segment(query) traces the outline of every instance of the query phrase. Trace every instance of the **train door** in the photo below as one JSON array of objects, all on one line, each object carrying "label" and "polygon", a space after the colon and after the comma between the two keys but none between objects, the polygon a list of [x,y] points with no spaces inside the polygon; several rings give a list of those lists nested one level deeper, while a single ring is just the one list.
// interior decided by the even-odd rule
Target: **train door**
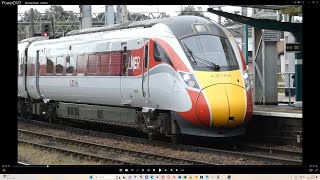
[{"label": "train door", "polygon": [[121,44],[121,66],[120,87],[121,95],[123,103],[123,104],[127,104],[127,105],[131,103],[132,99],[130,97],[130,88],[131,90],[128,71],[128,57],[127,48],[127,44],[128,43],[124,42],[122,43]]},{"label": "train door", "polygon": [[40,54],[39,56],[40,50],[37,50],[36,53],[36,60],[35,64],[36,63],[35,67],[36,83],[36,90],[39,97],[40,98],[42,98],[42,96],[40,92],[39,83],[40,67]]},{"label": "train door", "polygon": [[146,44],[145,42],[144,51],[143,61],[142,76],[142,89],[143,97],[144,99],[148,99],[150,98],[149,91],[149,49],[150,45],[149,40],[148,38]]},{"label": "train door", "polygon": [[25,82],[25,62],[24,49],[20,49],[20,51],[18,51],[18,67],[19,65],[18,70],[18,92],[20,96],[24,97],[28,96],[26,95]]},{"label": "train door", "polygon": [[21,88],[22,86],[21,93],[23,97],[27,97],[28,96],[27,87],[27,71],[28,73],[27,68],[27,56],[28,48],[29,44],[27,44],[27,45],[23,47],[22,51],[20,52],[22,64],[21,62],[22,73],[21,71],[22,75],[22,78],[18,79],[20,80]]},{"label": "train door", "polygon": [[[27,80],[26,87],[27,85],[27,90],[31,98],[36,99],[37,99],[41,98],[39,88],[39,50],[37,50],[32,52],[36,54],[28,54],[27,69],[28,71],[27,76]],[[36,56],[31,56],[34,55]]]}]

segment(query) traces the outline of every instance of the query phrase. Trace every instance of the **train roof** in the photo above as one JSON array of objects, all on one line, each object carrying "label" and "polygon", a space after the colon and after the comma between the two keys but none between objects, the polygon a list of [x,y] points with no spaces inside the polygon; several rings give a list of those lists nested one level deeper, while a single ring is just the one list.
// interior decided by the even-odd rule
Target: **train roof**
[{"label": "train roof", "polygon": [[[161,19],[156,19],[140,21],[101,27],[84,29],[71,31],[64,37],[58,39],[54,39],[46,40],[41,37],[28,38],[20,42],[31,42],[38,41],[34,43],[29,47],[44,47],[53,45],[57,47],[68,46],[73,45],[78,43],[82,43],[90,41],[99,41],[110,37],[114,38],[118,37],[125,38],[139,37],[146,36],[149,32],[155,35],[173,34],[171,35],[177,39],[181,39],[185,37],[191,36],[202,33],[195,30],[195,25],[199,24],[206,26],[206,31],[201,34],[207,34],[219,36],[228,38],[222,27],[215,23],[207,19],[201,17],[195,16],[178,16],[176,17]],[[125,31],[120,33],[104,36],[108,34],[119,30],[132,30],[132,32]],[[144,30],[136,30],[141,28]],[[166,26],[167,30],[163,27]]]},{"label": "train roof", "polygon": [[44,40],[48,40],[50,38],[47,36],[35,36],[37,37],[33,37],[21,40],[19,43],[30,42],[40,41]]},{"label": "train roof", "polygon": [[169,18],[165,18],[163,19],[153,19],[149,20],[137,21],[120,24],[111,25],[107,26],[92,28],[83,29],[79,30],[74,30],[66,34],[66,36],[70,36],[75,35],[93,33],[98,32],[111,31],[116,30],[134,28],[141,27],[148,28],[146,27],[151,27],[156,24],[163,22]]},{"label": "train roof", "polygon": [[177,38],[182,38],[182,37],[191,35],[196,33],[194,29],[191,25],[196,24],[205,24],[209,29],[208,35],[209,34],[211,34],[226,37],[226,35],[220,26],[202,17],[196,16],[178,16],[174,17],[161,19],[155,19],[139,21],[131,22],[120,24],[111,25],[102,27],[90,28],[78,30],[76,30],[69,32],[66,36],[85,34],[100,32],[111,31],[125,29],[136,28],[141,27],[146,28],[151,27],[157,24],[161,23],[167,25],[171,30]]}]

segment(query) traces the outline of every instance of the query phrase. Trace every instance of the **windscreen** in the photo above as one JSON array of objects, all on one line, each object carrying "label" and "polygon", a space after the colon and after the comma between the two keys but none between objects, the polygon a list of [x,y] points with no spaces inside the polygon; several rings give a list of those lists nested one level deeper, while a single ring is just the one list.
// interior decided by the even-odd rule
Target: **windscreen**
[{"label": "windscreen", "polygon": [[240,69],[235,55],[232,47],[228,39],[222,37],[209,35],[196,35],[198,36],[193,36],[185,38],[181,40],[183,48],[184,48],[194,69],[196,70],[209,71],[222,71],[235,70]]}]

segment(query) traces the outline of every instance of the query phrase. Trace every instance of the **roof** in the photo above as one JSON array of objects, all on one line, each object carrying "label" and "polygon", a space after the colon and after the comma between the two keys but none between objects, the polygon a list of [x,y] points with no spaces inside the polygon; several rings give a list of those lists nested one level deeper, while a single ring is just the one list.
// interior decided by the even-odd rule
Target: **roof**
[{"label": "roof", "polygon": [[[238,25],[236,25],[225,27],[226,30],[232,34],[232,36],[237,37],[242,37],[242,27],[244,26],[240,25],[236,24]],[[248,36],[251,37],[252,35],[252,29],[250,25],[248,28]]]},{"label": "roof", "polygon": [[296,15],[301,15],[302,13],[302,5],[238,5],[244,7],[248,7],[262,9],[266,9],[279,10],[279,14],[283,14]]},{"label": "roof", "polygon": [[75,30],[68,33],[65,35],[68,36],[82,34],[94,33],[97,32],[110,31],[124,29],[140,27],[151,27],[156,24],[159,23],[163,22],[171,18],[165,18],[163,19],[155,19],[139,21],[135,21],[121,24],[118,24],[106,26],[100,27],[83,29],[79,30]]},{"label": "roof", "polygon": [[278,10],[286,8],[297,7],[299,7],[299,5],[240,5],[238,6],[247,7],[255,8],[264,9],[269,9]]},{"label": "roof", "polygon": [[157,24],[162,23],[166,25],[167,25],[177,38],[181,38],[187,36],[187,35],[191,35],[196,33],[192,26],[195,24],[202,24],[206,25],[209,29],[210,34],[217,35],[224,37],[226,37],[226,36],[222,29],[213,22],[206,19],[202,17],[196,16],[184,15],[186,16],[179,16],[167,18],[159,19],[153,19],[141,21],[137,21],[120,24],[111,25],[102,27],[82,29],[80,30],[75,30],[70,32],[65,36],[70,36],[75,35],[92,33],[110,31],[125,29],[135,28],[142,27],[144,28],[151,27]]},{"label": "roof", "polygon": [[21,40],[19,43],[28,42],[32,42],[44,40],[48,40],[50,38],[47,36],[35,36],[37,37],[33,37]]}]

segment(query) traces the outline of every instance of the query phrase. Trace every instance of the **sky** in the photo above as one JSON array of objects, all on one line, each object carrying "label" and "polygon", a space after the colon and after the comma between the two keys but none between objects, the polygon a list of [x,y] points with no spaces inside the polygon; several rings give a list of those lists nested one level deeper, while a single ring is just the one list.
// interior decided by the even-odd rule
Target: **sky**
[{"label": "sky", "polygon": [[[189,5],[128,5],[127,7],[128,11],[133,12],[165,12],[171,16],[177,16],[180,10],[181,6],[185,7]],[[31,8],[37,9],[40,13],[44,13],[46,9],[50,9],[50,5],[19,5],[18,8],[18,13],[23,13]],[[62,5],[63,9],[66,11],[80,12],[79,5]],[[222,7],[222,11],[234,13],[234,11],[241,11],[241,7],[231,6],[226,6]],[[104,12],[105,10],[105,5],[92,5],[92,13],[97,13]],[[205,12],[204,15],[209,17],[214,21],[218,21],[218,16],[208,12]],[[208,6],[210,5],[195,5],[193,6],[197,9],[199,6],[202,10],[203,11],[207,11]],[[251,13],[251,8],[248,8],[248,12],[250,16]],[[225,18],[222,18],[222,23],[224,19]]]}]

